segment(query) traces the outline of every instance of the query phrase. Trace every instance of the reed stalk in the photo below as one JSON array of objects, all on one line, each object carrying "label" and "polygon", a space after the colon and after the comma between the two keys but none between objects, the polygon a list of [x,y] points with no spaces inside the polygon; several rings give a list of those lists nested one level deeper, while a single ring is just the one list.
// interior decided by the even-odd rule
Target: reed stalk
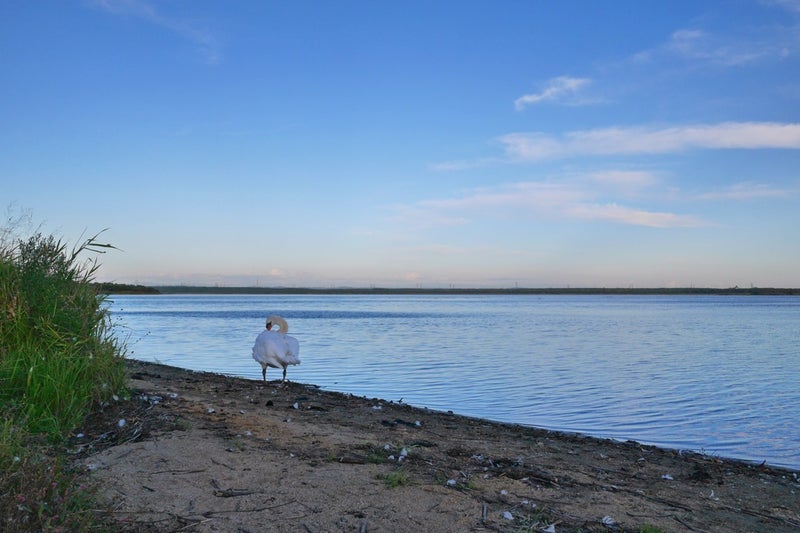
[{"label": "reed stalk", "polygon": [[113,336],[107,308],[92,283],[99,265],[95,255],[113,247],[99,242],[97,234],[70,250],[63,241],[38,233],[26,239],[11,238],[8,229],[0,232],[0,414],[0,521],[0,530],[31,531],[83,528],[89,518],[86,490],[80,486],[78,474],[67,469],[59,448],[93,408],[121,393],[124,386],[124,349]]}]

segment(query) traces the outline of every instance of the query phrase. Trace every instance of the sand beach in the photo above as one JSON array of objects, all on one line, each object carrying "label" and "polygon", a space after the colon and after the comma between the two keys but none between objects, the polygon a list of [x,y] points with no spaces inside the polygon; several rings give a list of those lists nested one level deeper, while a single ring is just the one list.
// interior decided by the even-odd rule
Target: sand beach
[{"label": "sand beach", "polygon": [[129,360],[131,399],[115,402],[91,417],[73,440],[77,459],[100,486],[105,516],[120,531],[355,532],[581,531],[659,532],[787,532],[800,530],[800,474],[790,470],[703,455],[477,419],[382,400],[324,391],[310,384],[254,381]]}]

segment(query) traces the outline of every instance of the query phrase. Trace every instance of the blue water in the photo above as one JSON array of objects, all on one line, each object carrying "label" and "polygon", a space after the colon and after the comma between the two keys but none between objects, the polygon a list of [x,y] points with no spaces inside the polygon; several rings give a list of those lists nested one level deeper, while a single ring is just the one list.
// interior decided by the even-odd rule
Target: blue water
[{"label": "blue water", "polygon": [[[334,390],[490,419],[694,451],[800,469],[800,297],[770,296],[380,295],[165,295],[157,296],[112,296],[111,307],[118,336],[126,341],[130,358],[260,380],[261,368],[251,357],[251,347],[268,314],[281,314],[300,343],[302,365],[288,368],[288,379]],[[279,379],[280,371],[269,369],[267,379]]]}]

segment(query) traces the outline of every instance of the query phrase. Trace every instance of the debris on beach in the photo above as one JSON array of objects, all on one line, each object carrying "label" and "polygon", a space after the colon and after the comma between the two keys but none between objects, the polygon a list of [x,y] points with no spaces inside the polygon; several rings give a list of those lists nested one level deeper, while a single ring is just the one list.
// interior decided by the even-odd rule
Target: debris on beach
[{"label": "debris on beach", "polygon": [[616,528],[618,525],[616,520],[612,517],[607,515],[603,517],[602,522],[603,525],[610,528]]}]

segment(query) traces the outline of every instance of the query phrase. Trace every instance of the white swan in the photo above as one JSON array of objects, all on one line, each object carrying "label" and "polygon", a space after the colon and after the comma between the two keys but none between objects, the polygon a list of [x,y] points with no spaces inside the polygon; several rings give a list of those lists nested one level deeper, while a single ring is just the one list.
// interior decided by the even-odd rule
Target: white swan
[{"label": "white swan", "polygon": [[[266,367],[283,368],[283,381],[286,382],[286,369],[288,365],[300,365],[299,344],[296,338],[287,335],[288,329],[287,323],[281,316],[273,315],[266,319],[266,330],[260,333],[256,339],[252,352],[253,359],[262,365],[262,374],[263,380],[266,384]],[[274,326],[278,327],[279,331],[273,331]]]}]

